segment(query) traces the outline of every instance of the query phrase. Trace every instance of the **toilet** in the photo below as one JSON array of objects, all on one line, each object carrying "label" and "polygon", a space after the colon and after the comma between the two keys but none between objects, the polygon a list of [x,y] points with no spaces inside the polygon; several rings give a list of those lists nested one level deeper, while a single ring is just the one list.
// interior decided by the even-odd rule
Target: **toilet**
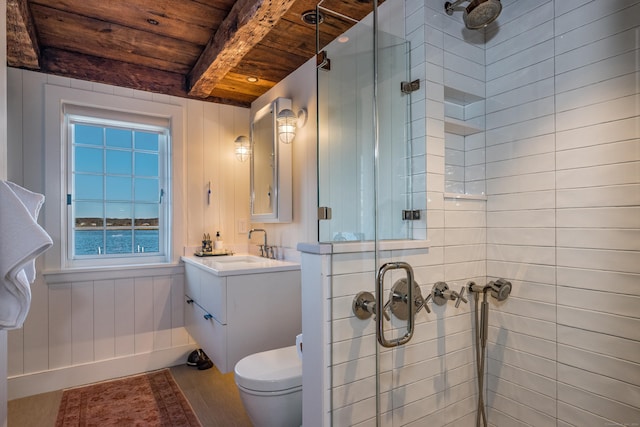
[{"label": "toilet", "polygon": [[235,366],[234,372],[236,384],[239,390],[241,399],[248,415],[255,427],[299,427],[302,423],[302,363],[295,346],[280,348],[250,355],[240,360]]}]

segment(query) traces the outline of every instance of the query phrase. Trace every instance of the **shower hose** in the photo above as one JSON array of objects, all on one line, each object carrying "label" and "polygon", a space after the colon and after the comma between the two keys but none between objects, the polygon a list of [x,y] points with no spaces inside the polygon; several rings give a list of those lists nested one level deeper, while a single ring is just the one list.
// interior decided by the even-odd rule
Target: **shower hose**
[{"label": "shower hose", "polygon": [[485,359],[485,353],[488,328],[488,310],[487,293],[483,291],[483,301],[480,315],[478,310],[479,300],[479,293],[475,292],[475,312],[476,334],[476,360],[478,391],[478,401],[476,417],[476,427],[487,427],[487,422],[484,403],[484,381]]}]

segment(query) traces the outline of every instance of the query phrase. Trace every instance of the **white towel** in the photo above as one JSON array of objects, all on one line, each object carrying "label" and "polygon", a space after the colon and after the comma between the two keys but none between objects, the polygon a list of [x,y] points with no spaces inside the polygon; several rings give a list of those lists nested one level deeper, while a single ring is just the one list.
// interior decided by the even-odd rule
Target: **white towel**
[{"label": "white towel", "polygon": [[25,189],[13,183],[0,180],[0,329],[13,329],[22,327],[31,303],[31,294],[30,285],[35,279],[35,258],[51,247],[53,243],[50,237],[36,221],[41,207],[44,201],[44,196]]}]

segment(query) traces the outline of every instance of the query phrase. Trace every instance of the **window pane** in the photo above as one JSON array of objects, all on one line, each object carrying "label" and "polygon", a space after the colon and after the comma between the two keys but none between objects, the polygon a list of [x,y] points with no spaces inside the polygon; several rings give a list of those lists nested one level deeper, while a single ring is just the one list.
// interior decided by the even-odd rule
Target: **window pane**
[{"label": "window pane", "polygon": [[75,181],[74,185],[75,189],[75,200],[103,200],[104,196],[103,187],[103,179],[102,175],[75,174]]},{"label": "window pane", "polygon": [[103,173],[103,149],[98,149],[83,147],[79,147],[75,146],[75,172]]},{"label": "window pane", "polygon": [[140,176],[158,176],[158,154],[139,153],[135,153],[135,175]]},{"label": "window pane", "polygon": [[132,148],[132,131],[130,130],[107,128],[106,131],[106,145],[109,147]]},{"label": "window pane", "polygon": [[131,227],[132,223],[132,208],[131,204],[127,203],[106,203],[106,209],[107,227]]},{"label": "window pane", "polygon": [[134,232],[134,251],[140,253],[148,253],[159,252],[159,230],[155,229],[146,230],[142,229],[135,229]]},{"label": "window pane", "polygon": [[76,228],[86,228],[103,227],[103,204],[100,202],[76,202],[74,208],[75,217],[74,222]]},{"label": "window pane", "polygon": [[103,230],[81,230],[83,231],[75,230],[75,240],[74,242],[76,255],[96,255],[105,253],[104,246],[104,234]]},{"label": "window pane", "polygon": [[160,204],[146,204],[136,203],[135,206],[135,227],[157,228],[158,226],[159,210]]},{"label": "window pane", "polygon": [[103,128],[101,127],[92,126],[81,124],[74,124],[75,144],[83,144],[103,146]]},{"label": "window pane", "polygon": [[132,253],[132,229],[123,229],[121,230],[106,230],[106,254],[119,254]]},{"label": "window pane", "polygon": [[106,201],[130,201],[132,198],[132,179],[128,177],[124,177],[106,176]]},{"label": "window pane", "polygon": [[137,131],[135,133],[135,149],[137,150],[158,151],[158,134],[154,133],[150,133]]},{"label": "window pane", "polygon": [[157,179],[145,179],[135,178],[135,201],[153,202],[158,203],[159,201],[159,183]]},{"label": "window pane", "polygon": [[130,151],[112,150],[106,150],[107,162],[106,173],[111,174],[121,174],[132,175],[132,166],[131,153]]}]

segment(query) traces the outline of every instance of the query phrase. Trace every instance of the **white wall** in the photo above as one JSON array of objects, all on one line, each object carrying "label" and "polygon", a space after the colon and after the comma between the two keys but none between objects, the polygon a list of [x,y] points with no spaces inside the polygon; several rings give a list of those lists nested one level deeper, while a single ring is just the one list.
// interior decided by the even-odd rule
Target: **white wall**
[{"label": "white wall", "polygon": [[[9,398],[17,397],[181,363],[195,345],[183,328],[183,297],[184,275],[181,265],[150,269],[128,268],[89,273],[70,273],[42,276],[43,262],[39,258],[37,279],[32,287],[32,306],[24,327],[9,333]],[[9,127],[8,178],[32,190],[46,194],[45,163],[46,144],[60,144],[56,135],[47,135],[45,125],[45,84],[93,93],[97,103],[106,94],[135,99],[180,106],[184,114],[183,152],[174,152],[178,176],[173,177],[181,188],[173,188],[183,202],[175,205],[174,219],[179,219],[174,225],[180,251],[184,246],[188,252],[200,246],[203,231],[213,235],[219,230],[228,246],[238,251],[247,251],[246,234],[237,234],[235,218],[248,218],[248,164],[235,161],[232,145],[236,135],[248,133],[249,109],[233,107],[153,94],[10,68],[8,72]],[[206,192],[211,181],[211,204],[207,204]],[[56,204],[55,197],[44,203]]]}]

